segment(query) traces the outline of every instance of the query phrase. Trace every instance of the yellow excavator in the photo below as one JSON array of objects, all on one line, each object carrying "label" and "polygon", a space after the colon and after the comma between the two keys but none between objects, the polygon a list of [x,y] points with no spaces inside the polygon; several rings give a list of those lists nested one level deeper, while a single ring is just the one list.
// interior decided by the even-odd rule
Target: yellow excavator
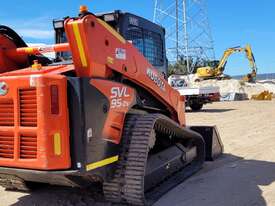
[{"label": "yellow excavator", "polygon": [[251,73],[250,73],[243,78],[244,81],[250,82],[254,82],[256,79],[257,71],[257,67],[256,65],[254,56],[250,45],[248,44],[244,47],[236,47],[228,48],[224,53],[221,59],[215,67],[208,66],[206,67],[202,67],[198,68],[196,74],[199,79],[197,80],[216,79],[230,79],[230,76],[223,73],[228,59],[232,54],[236,53],[245,52],[245,55],[249,62],[250,67],[251,69]]}]

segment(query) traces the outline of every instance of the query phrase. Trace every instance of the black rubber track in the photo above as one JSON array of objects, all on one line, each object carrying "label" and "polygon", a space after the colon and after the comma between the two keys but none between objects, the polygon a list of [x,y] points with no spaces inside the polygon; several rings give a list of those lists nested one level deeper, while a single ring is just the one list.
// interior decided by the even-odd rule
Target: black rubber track
[{"label": "black rubber track", "polygon": [[[190,130],[182,128],[176,123],[165,116],[158,114],[135,115],[131,114],[126,118],[123,136],[122,150],[115,175],[113,180],[104,183],[103,189],[106,199],[114,203],[143,206],[144,205],[151,205],[164,194],[201,168],[205,157],[204,142],[202,137],[198,134]],[[146,168],[149,149],[149,141],[152,136],[152,130],[157,132],[166,133],[167,137],[181,139],[183,140],[188,139],[197,147],[197,157],[191,164],[181,169],[176,173],[162,181],[148,191],[144,191],[145,184],[144,180]]]}]

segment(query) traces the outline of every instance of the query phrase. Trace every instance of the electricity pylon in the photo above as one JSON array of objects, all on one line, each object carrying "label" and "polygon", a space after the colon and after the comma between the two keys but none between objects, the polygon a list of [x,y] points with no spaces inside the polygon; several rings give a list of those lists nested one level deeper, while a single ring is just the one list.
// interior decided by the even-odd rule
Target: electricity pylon
[{"label": "electricity pylon", "polygon": [[201,61],[201,62],[210,61],[215,59],[214,46],[208,18],[207,7],[205,0],[155,0],[154,16],[153,18],[155,23],[162,25],[166,30],[166,44],[167,56],[170,63],[174,63],[180,60],[184,60],[187,64],[187,68],[189,73],[193,73],[194,65],[195,63]]}]

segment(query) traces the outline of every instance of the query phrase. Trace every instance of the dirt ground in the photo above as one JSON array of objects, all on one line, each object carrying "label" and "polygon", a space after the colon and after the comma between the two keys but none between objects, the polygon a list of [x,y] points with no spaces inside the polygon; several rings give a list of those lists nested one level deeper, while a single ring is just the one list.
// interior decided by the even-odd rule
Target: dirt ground
[{"label": "dirt ground", "polygon": [[[275,206],[275,101],[269,102],[244,101],[242,102],[230,102],[216,103],[206,106],[203,111],[194,113],[187,112],[188,125],[217,125],[225,148],[225,154],[221,158],[214,162],[210,162],[206,163],[204,169],[181,184],[162,197],[154,206],[164,206],[168,205],[179,206],[269,206]],[[94,206],[111,205],[101,201],[99,196],[97,202],[91,197],[80,190],[72,190],[56,187],[50,187],[48,186],[31,193],[10,192],[0,188],[0,206],[5,206],[9,205],[18,206],[62,205],[71,206],[78,205],[83,206],[87,205]]]}]

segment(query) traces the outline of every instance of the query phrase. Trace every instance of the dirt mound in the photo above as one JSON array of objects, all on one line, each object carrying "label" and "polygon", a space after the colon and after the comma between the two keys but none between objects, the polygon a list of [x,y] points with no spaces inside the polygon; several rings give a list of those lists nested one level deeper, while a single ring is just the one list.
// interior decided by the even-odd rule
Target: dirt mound
[{"label": "dirt mound", "polygon": [[252,95],[261,93],[262,92],[266,90],[275,94],[275,81],[264,81],[258,82],[255,84],[242,82],[238,80],[232,79],[230,80],[206,80],[198,83],[194,83],[195,85],[202,86],[219,86],[221,95],[225,95],[229,93],[243,93],[247,94],[248,98],[251,98]]}]

